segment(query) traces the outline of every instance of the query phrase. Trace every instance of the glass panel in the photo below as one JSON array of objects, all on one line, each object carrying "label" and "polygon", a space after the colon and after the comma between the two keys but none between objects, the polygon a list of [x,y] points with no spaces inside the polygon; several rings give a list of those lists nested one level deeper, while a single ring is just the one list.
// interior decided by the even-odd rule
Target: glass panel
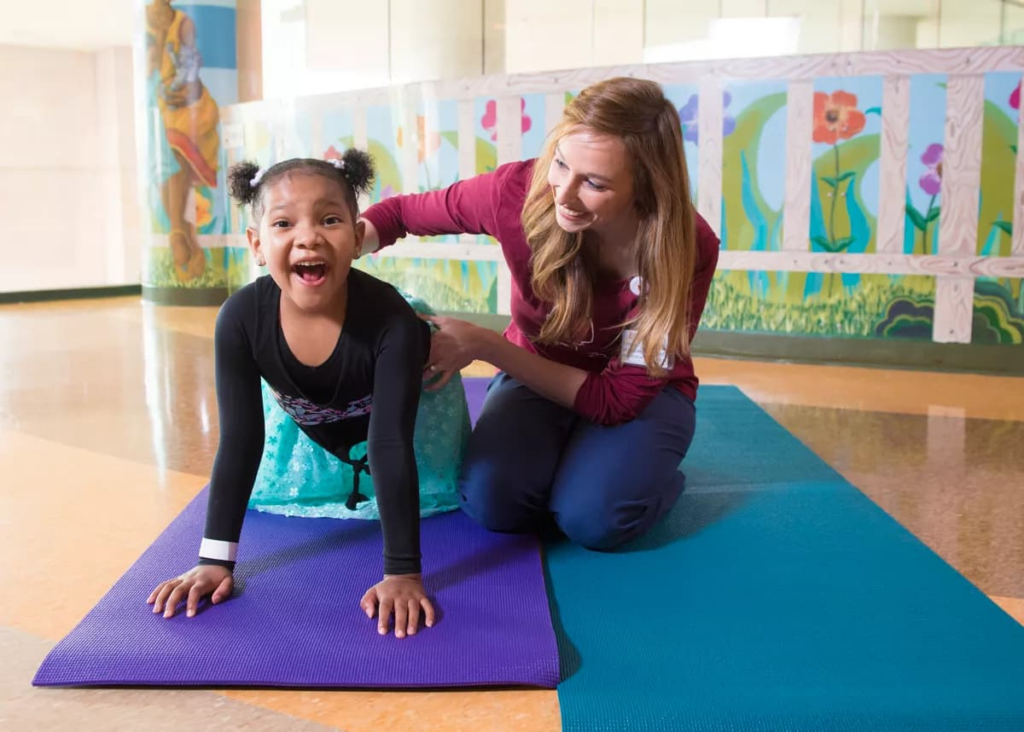
[{"label": "glass panel", "polygon": [[939,35],[939,0],[900,0],[896,2],[889,0],[866,0],[864,10],[864,50],[890,50],[938,47]]}]

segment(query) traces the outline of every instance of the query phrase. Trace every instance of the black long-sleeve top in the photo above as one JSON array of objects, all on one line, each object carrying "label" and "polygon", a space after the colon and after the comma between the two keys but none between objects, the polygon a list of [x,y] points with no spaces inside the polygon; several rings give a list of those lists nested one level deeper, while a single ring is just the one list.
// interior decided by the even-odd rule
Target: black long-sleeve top
[{"label": "black long-sleeve top", "polygon": [[[345,322],[333,353],[322,365],[311,367],[300,363],[287,346],[280,323],[280,288],[266,275],[229,297],[218,315],[215,332],[216,389],[220,418],[220,441],[213,468],[204,538],[200,551],[200,563],[219,564],[232,568],[245,514],[264,448],[264,423],[260,378],[267,381],[282,407],[314,442],[346,461],[351,448],[365,440],[384,537],[384,573],[390,574],[420,573],[418,474],[414,456],[413,435],[422,381],[422,372],[430,348],[430,329],[394,287],[354,268],[348,276],[348,304]],[[347,492],[346,486],[339,486],[339,495]]]}]

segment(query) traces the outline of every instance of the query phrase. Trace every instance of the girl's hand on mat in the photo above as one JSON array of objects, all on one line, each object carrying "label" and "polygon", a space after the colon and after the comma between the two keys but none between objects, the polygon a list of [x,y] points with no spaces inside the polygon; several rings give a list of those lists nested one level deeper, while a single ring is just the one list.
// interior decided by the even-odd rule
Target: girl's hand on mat
[{"label": "girl's hand on mat", "polygon": [[386,575],[383,581],[372,587],[367,591],[360,602],[360,606],[369,618],[373,618],[379,604],[378,623],[378,631],[382,636],[387,634],[392,611],[395,617],[395,634],[397,638],[403,638],[407,635],[416,635],[422,610],[426,627],[432,627],[435,619],[434,609],[426,594],[420,574],[413,575]]},{"label": "girl's hand on mat", "polygon": [[212,593],[211,603],[217,604],[230,597],[233,590],[233,576],[231,570],[218,565],[199,565],[176,578],[163,582],[155,588],[147,600],[147,604],[154,604],[153,612],[157,614],[163,612],[165,618],[173,617],[179,604],[186,599],[186,615],[191,618],[196,614],[200,598]]},{"label": "girl's hand on mat", "polygon": [[493,331],[459,319],[436,316],[420,316],[437,326],[437,330],[432,334],[430,353],[423,376],[428,379],[440,374],[440,378],[424,387],[429,391],[436,391],[444,387],[453,376],[475,360],[486,338],[494,335]]}]

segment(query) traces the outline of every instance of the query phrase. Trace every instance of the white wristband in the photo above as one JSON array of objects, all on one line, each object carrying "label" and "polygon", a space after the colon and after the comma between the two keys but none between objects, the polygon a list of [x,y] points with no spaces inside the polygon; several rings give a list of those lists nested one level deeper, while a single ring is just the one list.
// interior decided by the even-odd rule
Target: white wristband
[{"label": "white wristband", "polygon": [[204,538],[201,543],[198,555],[202,558],[234,562],[236,559],[238,543]]}]

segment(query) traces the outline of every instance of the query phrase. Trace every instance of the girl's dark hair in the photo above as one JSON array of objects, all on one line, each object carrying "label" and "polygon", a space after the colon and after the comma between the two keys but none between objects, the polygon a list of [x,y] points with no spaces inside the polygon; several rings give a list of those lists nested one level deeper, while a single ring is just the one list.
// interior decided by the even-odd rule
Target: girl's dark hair
[{"label": "girl's dark hair", "polygon": [[266,186],[287,173],[294,172],[322,175],[341,184],[354,218],[358,217],[358,196],[369,192],[374,179],[373,161],[366,152],[351,147],[344,152],[339,160],[323,160],[311,158],[295,158],[276,163],[261,173],[258,164],[251,161],[244,161],[231,166],[228,175],[228,183],[231,196],[239,206],[250,205],[254,223],[262,218],[262,194]]}]

